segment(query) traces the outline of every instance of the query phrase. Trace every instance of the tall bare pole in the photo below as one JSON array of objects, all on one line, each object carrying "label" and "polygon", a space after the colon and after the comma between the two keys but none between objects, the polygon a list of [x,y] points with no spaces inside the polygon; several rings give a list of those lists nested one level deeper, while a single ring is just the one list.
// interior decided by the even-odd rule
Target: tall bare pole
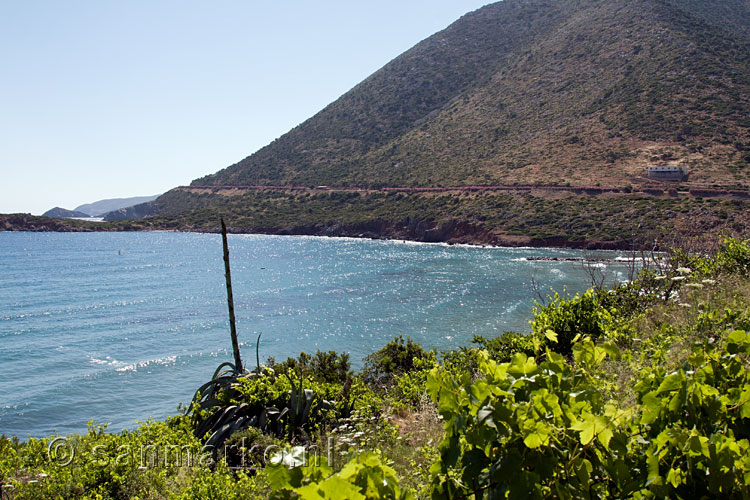
[{"label": "tall bare pole", "polygon": [[226,286],[227,292],[230,327],[231,337],[236,369],[238,372],[242,372],[243,368],[241,359],[237,333],[232,290],[229,256],[226,227],[223,218],[221,218],[221,230],[223,246],[223,252],[225,267]]}]

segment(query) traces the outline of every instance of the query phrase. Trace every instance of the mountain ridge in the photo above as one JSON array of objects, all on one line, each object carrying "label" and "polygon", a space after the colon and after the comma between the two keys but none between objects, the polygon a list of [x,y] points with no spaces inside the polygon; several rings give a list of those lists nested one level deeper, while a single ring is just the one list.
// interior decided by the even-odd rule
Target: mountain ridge
[{"label": "mountain ridge", "polygon": [[81,205],[73,209],[79,212],[83,212],[93,217],[105,216],[107,213],[134,206],[135,205],[152,201],[161,195],[154,195],[150,196],[143,196],[120,198],[105,199],[94,202]]}]

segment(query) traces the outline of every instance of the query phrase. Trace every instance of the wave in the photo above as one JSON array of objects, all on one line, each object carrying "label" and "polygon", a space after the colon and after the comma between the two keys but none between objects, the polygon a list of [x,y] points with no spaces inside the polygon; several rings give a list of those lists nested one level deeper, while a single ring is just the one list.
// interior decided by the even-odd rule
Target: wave
[{"label": "wave", "polygon": [[107,310],[113,308],[119,308],[153,302],[153,299],[132,299],[130,300],[116,300],[106,303],[100,302],[96,303],[82,304],[70,307],[60,308],[54,308],[48,311],[30,312],[1,317],[0,320],[7,321],[35,318],[46,316],[54,316],[75,314],[87,311],[102,310]]},{"label": "wave", "polygon": [[177,355],[169,356],[139,362],[117,368],[115,371],[120,372],[134,372],[142,368],[146,368],[157,365],[164,366],[171,366],[176,364],[177,359]]},{"label": "wave", "polygon": [[88,356],[89,360],[89,363],[94,365],[112,367],[116,367],[125,365],[125,363],[112,358],[109,356],[107,356],[103,359],[97,358],[92,356]]}]

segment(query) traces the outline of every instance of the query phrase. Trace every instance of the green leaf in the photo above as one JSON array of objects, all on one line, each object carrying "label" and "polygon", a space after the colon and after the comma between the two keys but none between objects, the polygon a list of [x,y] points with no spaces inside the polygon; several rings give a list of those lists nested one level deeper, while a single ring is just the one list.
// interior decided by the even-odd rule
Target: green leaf
[{"label": "green leaf", "polygon": [[659,485],[663,484],[662,479],[659,473],[659,462],[658,455],[655,451],[654,453],[647,456],[648,476],[646,487],[652,484]]},{"label": "green leaf", "polygon": [[613,342],[609,341],[601,344],[601,348],[607,353],[607,355],[615,359],[619,359],[621,353],[619,347]]},{"label": "green leaf", "polygon": [[677,390],[681,388],[683,383],[685,380],[685,374],[681,372],[675,372],[665,377],[656,392],[657,395],[663,392],[669,392]]},{"label": "green leaf", "polygon": [[642,404],[643,412],[641,416],[641,424],[649,424],[654,422],[658,418],[662,408],[662,398],[659,398],[653,390],[642,397]]},{"label": "green leaf", "polygon": [[464,480],[469,481],[475,480],[491,463],[490,459],[486,455],[484,451],[475,448],[465,452],[462,458]]},{"label": "green leaf", "polygon": [[269,464],[265,470],[271,487],[276,490],[297,488],[301,486],[303,474],[300,468],[295,468],[291,469],[283,465],[275,465]]},{"label": "green leaf", "polygon": [[585,368],[592,369],[599,367],[606,357],[607,353],[604,349],[597,346],[588,338],[583,341],[574,345],[573,350],[574,360],[579,364]]},{"label": "green leaf", "polygon": [[536,335],[532,337],[533,352],[536,353],[540,351],[542,346],[541,339]]},{"label": "green leaf", "polygon": [[475,403],[484,401],[487,397],[491,395],[494,387],[490,387],[486,380],[480,380],[470,386],[469,393],[473,399],[474,404]]},{"label": "green leaf", "polygon": [[559,404],[559,399],[557,395],[551,393],[543,394],[539,401],[543,406],[546,411],[551,412],[554,418],[558,418],[562,416],[562,410]]},{"label": "green leaf", "polygon": [[486,405],[479,410],[477,414],[477,418],[478,422],[488,426],[492,428],[497,429],[493,417],[494,408],[490,405]]},{"label": "green leaf", "polygon": [[708,438],[700,435],[696,429],[693,429],[687,442],[687,447],[688,455],[693,456],[704,456],[709,457]]},{"label": "green leaf", "polygon": [[728,335],[727,340],[727,350],[732,354],[740,352],[746,352],[750,351],[750,334],[744,331],[740,330],[735,330]]},{"label": "green leaf", "polygon": [[547,329],[544,334],[547,339],[554,343],[558,343],[558,335],[553,330]]},{"label": "green leaf", "polygon": [[612,437],[613,433],[608,427],[608,423],[607,419],[601,416],[597,416],[592,414],[584,414],[582,420],[578,420],[572,424],[570,428],[580,432],[580,438],[581,442],[584,446],[589,444],[595,437],[599,437],[599,441],[607,448]]},{"label": "green leaf", "polygon": [[603,417],[597,417],[600,419],[604,426],[601,430],[597,435],[597,440],[603,445],[606,450],[609,450],[609,445],[611,440],[613,436],[613,432],[610,426]]},{"label": "green leaf", "polygon": [[550,430],[548,426],[541,422],[537,422],[529,433],[524,437],[524,444],[531,449],[537,448],[543,445],[547,445],[549,441]]},{"label": "green leaf", "polygon": [[293,490],[298,494],[300,499],[305,500],[325,500],[325,498],[318,489],[319,485],[315,483],[312,483],[305,486],[298,488]]},{"label": "green leaf", "polygon": [[681,410],[685,403],[685,399],[683,391],[677,391],[671,399],[668,405],[668,409],[675,414]]},{"label": "green leaf", "polygon": [[741,418],[750,418],[750,388],[746,388],[742,393],[740,397],[740,414]]},{"label": "green leaf", "polygon": [[451,435],[448,439],[444,439],[441,443],[439,447],[443,464],[451,467],[455,465],[461,453],[461,448],[459,436],[455,435]]},{"label": "green leaf", "polygon": [[529,376],[534,374],[538,371],[538,366],[533,357],[529,357],[523,353],[515,353],[508,368],[508,373],[515,376]]},{"label": "green leaf", "polygon": [[677,469],[671,468],[667,475],[666,481],[676,488],[677,487],[685,482],[685,473],[681,469]]},{"label": "green leaf", "polygon": [[593,466],[589,460],[579,458],[574,462],[573,466],[576,476],[580,483],[580,485],[587,489],[590,487],[591,481],[590,477],[593,470]]},{"label": "green leaf", "polygon": [[[320,483],[320,490],[325,496],[323,497],[327,500],[365,500],[366,497],[362,494],[357,486],[335,475]],[[307,500],[306,496],[302,495],[303,499]],[[300,490],[296,490],[297,492],[301,494]],[[313,500],[312,496],[309,500]]]}]

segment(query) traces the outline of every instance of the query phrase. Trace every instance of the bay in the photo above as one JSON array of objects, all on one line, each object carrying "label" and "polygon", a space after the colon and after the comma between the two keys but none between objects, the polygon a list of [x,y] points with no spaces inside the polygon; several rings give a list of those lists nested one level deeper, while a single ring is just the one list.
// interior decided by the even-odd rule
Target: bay
[{"label": "bay", "polygon": [[[231,360],[220,236],[209,234],[168,233],[17,233],[0,233],[0,434],[35,437],[85,431],[89,420],[109,424],[110,431],[134,427],[136,422],[176,414],[178,403],[187,403],[198,386],[209,379],[219,362]],[[531,279],[543,290],[583,291],[591,281],[581,262],[530,260],[526,257],[582,257],[577,250],[492,248],[334,238],[246,235],[229,235],[236,312],[243,357],[248,367],[255,367],[255,339],[261,331],[260,357],[281,360],[318,349],[350,353],[355,367],[361,367],[362,359],[399,334],[440,351],[470,344],[474,334],[492,338],[508,330],[528,332],[535,293]],[[625,263],[609,263],[604,270],[614,279],[626,279]]]}]

